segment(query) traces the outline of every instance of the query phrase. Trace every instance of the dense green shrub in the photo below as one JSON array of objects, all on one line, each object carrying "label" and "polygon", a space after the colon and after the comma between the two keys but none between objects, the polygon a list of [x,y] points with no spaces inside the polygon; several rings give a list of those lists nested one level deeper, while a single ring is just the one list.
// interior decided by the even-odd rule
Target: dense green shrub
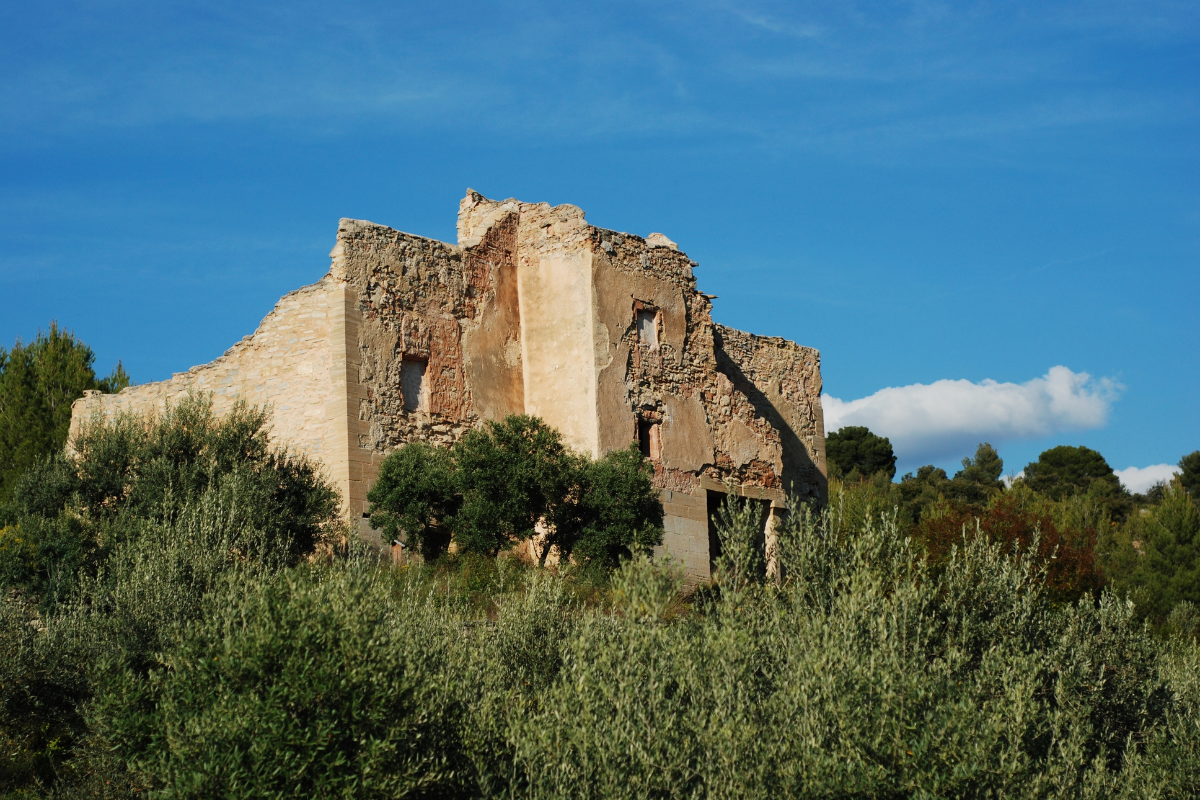
[{"label": "dense green shrub", "polygon": [[0,793],[36,781],[47,783],[53,780],[57,764],[69,751],[86,728],[82,715],[82,705],[91,694],[91,684],[83,667],[92,652],[73,625],[52,620],[49,626],[34,607],[17,597],[0,598],[0,754]]},{"label": "dense green shrub", "polygon": [[238,478],[216,486],[169,515],[169,523],[121,518],[130,529],[93,575],[78,576],[70,596],[42,611],[9,591],[0,603],[0,651],[12,654],[12,659],[0,659],[0,737],[7,746],[0,759],[0,790],[54,774],[72,776],[72,791],[80,791],[79,780],[96,778],[95,762],[104,763],[104,781],[122,783],[124,768],[109,763],[108,746],[88,731],[83,711],[105,669],[144,671],[161,667],[161,659],[176,646],[184,631],[204,615],[205,599],[213,592],[279,573],[291,561],[288,551],[252,525],[250,509],[242,502]]},{"label": "dense green shrub", "polygon": [[384,459],[378,479],[368,496],[372,506],[372,524],[393,539],[402,539],[429,561],[445,551],[452,537],[460,551],[493,555],[536,536],[538,560],[544,564],[552,551],[585,566],[613,567],[621,559],[661,544],[663,512],[651,480],[652,472],[635,447],[609,453],[596,460],[569,451],[558,432],[535,417],[511,416],[500,422],[489,422],[481,429],[470,431],[448,452],[421,442],[408,443]]},{"label": "dense green shrub", "polygon": [[158,668],[145,673],[127,668],[104,679],[94,713],[98,728],[148,786],[170,797],[211,797],[268,798],[330,796],[390,798],[415,794],[445,794],[459,784],[464,761],[457,740],[463,712],[457,698],[460,675],[448,674],[446,651],[454,645],[454,626],[425,598],[409,596],[399,603],[386,603],[370,575],[346,567],[320,570],[302,569],[212,594],[208,612]]},{"label": "dense green shrub", "polygon": [[[1122,787],[1125,756],[1145,752],[1171,712],[1189,720],[1195,712],[1173,704],[1158,674],[1158,643],[1133,624],[1129,607],[1111,597],[1055,613],[1044,600],[1034,569],[979,537],[957,553],[939,577],[929,574],[919,553],[887,521],[842,534],[833,515],[817,520],[800,511],[782,533],[781,552],[790,580],[780,591],[742,581],[723,585],[720,598],[702,617],[674,624],[595,613],[585,615],[565,651],[562,672],[534,714],[516,723],[516,751],[534,796],[840,796],[885,797],[908,796],[1103,796]],[[745,530],[725,535],[749,540],[755,533],[747,517]]]},{"label": "dense green shrub", "polygon": [[398,449],[383,461],[376,482],[367,495],[372,508],[371,525],[381,531],[389,542],[401,540],[414,551],[430,561],[446,551],[449,544],[455,515],[461,503],[461,496],[457,493],[455,466],[448,450],[422,442],[412,442]]},{"label": "dense green shrub", "polygon": [[322,529],[336,514],[337,496],[313,462],[299,455],[270,446],[268,439],[268,410],[238,403],[221,418],[213,413],[211,396],[189,395],[150,423],[125,414],[110,422],[98,418],[85,423],[73,443],[81,504],[94,518],[105,519],[123,513],[146,519],[162,519],[180,505],[174,499],[185,503],[206,491],[212,485],[239,476],[244,508],[253,516],[252,524],[295,556],[311,551]]},{"label": "dense green shrub", "polygon": [[[1158,633],[1140,623],[1138,607],[1108,591],[1069,604],[1055,594],[1054,558],[1037,549],[1051,526],[1074,530],[1109,523],[1098,500],[1084,494],[1051,502],[1024,487],[990,496],[979,526],[946,534],[933,558],[896,508],[896,486],[884,481],[832,486],[827,508],[795,507],[776,528],[772,553],[762,551],[762,507],[730,496],[716,523],[722,546],[715,584],[684,599],[678,566],[641,556],[621,561],[602,596],[578,592],[573,570],[548,571],[468,551],[421,566],[393,567],[354,545],[326,559],[299,559],[290,533],[318,520],[326,488],[295,479],[280,501],[260,424],[238,417],[227,428],[190,409],[159,432],[127,421],[105,426],[79,460],[46,461],[40,481],[9,506],[3,542],[69,577],[38,584],[29,572],[0,572],[0,674],[0,792],[59,797],[503,796],[508,797],[1191,797],[1200,792],[1200,611],[1178,602]],[[627,507],[622,499],[650,485],[643,461],[630,451],[593,462],[568,455],[574,485],[550,520],[619,531],[585,559],[586,534],[573,544],[578,559],[611,563],[653,510]],[[1149,531],[1133,564],[1182,563],[1196,508],[1177,487],[1140,518]],[[94,550],[56,552],[50,532],[22,539],[34,525],[77,525]],[[453,521],[461,510],[444,494],[441,508],[411,512],[419,522]],[[400,469],[396,486],[416,485],[432,450]],[[940,495],[921,522],[961,508]],[[274,498],[282,523],[264,526],[262,505]],[[1173,533],[1149,559],[1152,525]]]},{"label": "dense green shrub", "polygon": [[237,494],[238,524],[253,528],[270,548],[280,548],[292,562],[312,551],[323,530],[336,519],[337,494],[309,459],[269,446],[266,411],[238,404],[225,417],[217,418],[207,396],[188,396],[153,421],[122,414],[110,422],[99,418],[84,423],[73,444],[73,452],[49,457],[25,472],[15,485],[12,498],[0,511],[0,585],[16,589],[45,608],[68,597],[82,576],[92,575],[114,549],[150,522],[168,522],[212,491]]},{"label": "dense green shrub", "polygon": [[1096,557],[1096,530],[1092,527],[1059,527],[1049,513],[1036,505],[1023,503],[1023,491],[1019,490],[993,495],[985,507],[966,510],[946,503],[924,516],[914,530],[914,536],[924,546],[928,558],[934,565],[944,563],[955,546],[970,538],[981,535],[1022,557],[1031,558],[1044,570],[1044,585],[1049,598],[1056,603],[1074,603],[1082,597],[1097,598],[1105,585]]},{"label": "dense green shrub", "polygon": [[[1180,613],[1166,644],[1138,625],[1131,605],[1108,596],[1056,609],[1045,595],[1038,563],[980,535],[953,548],[936,571],[890,516],[858,516],[847,501],[820,514],[798,507],[778,530],[783,585],[763,579],[755,506],[732,504],[720,522],[724,551],[719,591],[706,593],[683,616],[675,612],[679,573],[643,558],[625,563],[612,577],[612,605],[582,606],[572,600],[565,578],[534,569],[525,581],[499,580],[489,616],[422,579],[433,567],[399,569],[361,559],[296,567],[244,557],[253,540],[222,539],[220,523],[237,493],[213,493],[205,502],[150,528],[113,556],[70,613],[41,619],[42,630],[5,623],[4,634],[42,643],[62,659],[23,657],[13,673],[40,673],[58,692],[43,699],[15,694],[9,707],[40,705],[89,747],[56,768],[60,776],[103,774],[109,785],[152,790],[165,797],[256,796],[400,796],[769,797],[788,796],[1097,797],[1188,796],[1200,789],[1196,619]],[[48,748],[46,737],[22,751],[34,760]],[[10,740],[32,741],[29,728],[8,727]],[[75,676],[53,664],[92,663]]]}]

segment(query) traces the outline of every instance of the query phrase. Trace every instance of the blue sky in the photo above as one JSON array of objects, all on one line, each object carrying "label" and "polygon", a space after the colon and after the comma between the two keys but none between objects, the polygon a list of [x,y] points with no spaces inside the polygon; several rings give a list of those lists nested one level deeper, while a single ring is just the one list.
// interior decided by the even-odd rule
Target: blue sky
[{"label": "blue sky", "polygon": [[1118,469],[1173,463],[1200,444],[1200,5],[1193,2],[1093,2],[1070,3],[455,3],[7,3],[0,15],[0,343],[31,337],[55,318],[94,347],[102,372],[121,359],[136,382],[155,380],[213,358],[256,326],[279,296],[324,274],[339,217],[357,217],[453,242],[456,205],[468,185],[491,197],[578,204],[597,225],[638,233],[664,232],[697,261],[702,290],[715,294],[717,321],[818,347],[834,418],[888,429],[905,470],[930,461],[950,468],[980,440],[992,440],[1014,472],[1054,443],[1095,446]]}]

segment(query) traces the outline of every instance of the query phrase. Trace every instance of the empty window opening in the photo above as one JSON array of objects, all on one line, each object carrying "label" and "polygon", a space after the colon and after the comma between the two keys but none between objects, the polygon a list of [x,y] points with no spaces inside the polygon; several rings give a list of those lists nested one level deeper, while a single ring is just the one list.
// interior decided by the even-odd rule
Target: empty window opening
[{"label": "empty window opening", "polygon": [[637,321],[638,339],[639,343],[653,346],[657,346],[659,342],[658,331],[658,312],[654,310],[640,309],[637,312]]},{"label": "empty window opening", "polygon": [[656,461],[661,459],[660,425],[650,420],[638,419],[638,442],[643,457]]},{"label": "empty window opening", "polygon": [[[719,526],[723,524],[722,514],[726,499],[726,492],[722,491],[707,490],[707,501],[710,569],[715,571],[723,552]],[[767,500],[744,496],[741,502],[751,506],[757,516],[757,533],[754,544],[759,562],[757,566],[761,577],[765,574],[766,560],[766,539],[767,529],[771,515],[771,502]]]},{"label": "empty window opening", "polygon": [[401,365],[401,390],[403,401],[403,406],[406,411],[428,411],[428,390],[425,379],[427,363],[424,359],[403,358]]}]

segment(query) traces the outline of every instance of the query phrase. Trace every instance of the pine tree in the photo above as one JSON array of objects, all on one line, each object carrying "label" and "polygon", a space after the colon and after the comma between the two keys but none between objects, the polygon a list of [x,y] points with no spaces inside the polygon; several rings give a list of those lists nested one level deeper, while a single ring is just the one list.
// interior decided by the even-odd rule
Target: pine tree
[{"label": "pine tree", "polygon": [[16,481],[25,470],[64,446],[69,430],[72,403],[87,390],[114,392],[129,385],[129,377],[119,362],[113,374],[98,380],[93,368],[94,352],[71,332],[62,330],[52,321],[48,333],[39,332],[34,340],[26,346],[19,338],[10,352],[0,346],[0,502],[8,500]]}]

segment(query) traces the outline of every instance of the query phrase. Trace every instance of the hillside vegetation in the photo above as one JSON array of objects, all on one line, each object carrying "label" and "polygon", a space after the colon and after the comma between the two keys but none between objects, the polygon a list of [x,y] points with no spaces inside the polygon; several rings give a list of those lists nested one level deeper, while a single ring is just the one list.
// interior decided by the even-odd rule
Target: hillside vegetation
[{"label": "hillside vegetation", "polygon": [[[268,446],[262,412],[245,408],[218,420],[200,397],[153,421],[126,418],[88,426],[72,454],[46,460],[17,484],[0,536],[0,740],[0,792],[29,797],[887,797],[1190,797],[1200,792],[1200,658],[1195,607],[1180,602],[1153,631],[1124,597],[1087,581],[1083,566],[1055,578],[1056,552],[1045,553],[1041,532],[991,538],[981,522],[934,540],[913,528],[957,509],[940,493],[916,522],[875,483],[835,481],[825,508],[794,507],[778,533],[783,582],[767,581],[756,508],[731,502],[718,517],[723,554],[718,581],[687,595],[673,566],[646,558],[635,541],[613,571],[527,566],[510,557],[465,552],[402,568],[372,556],[336,518],[333,492],[309,462]],[[995,525],[1037,507],[1032,496],[994,512]]]}]

